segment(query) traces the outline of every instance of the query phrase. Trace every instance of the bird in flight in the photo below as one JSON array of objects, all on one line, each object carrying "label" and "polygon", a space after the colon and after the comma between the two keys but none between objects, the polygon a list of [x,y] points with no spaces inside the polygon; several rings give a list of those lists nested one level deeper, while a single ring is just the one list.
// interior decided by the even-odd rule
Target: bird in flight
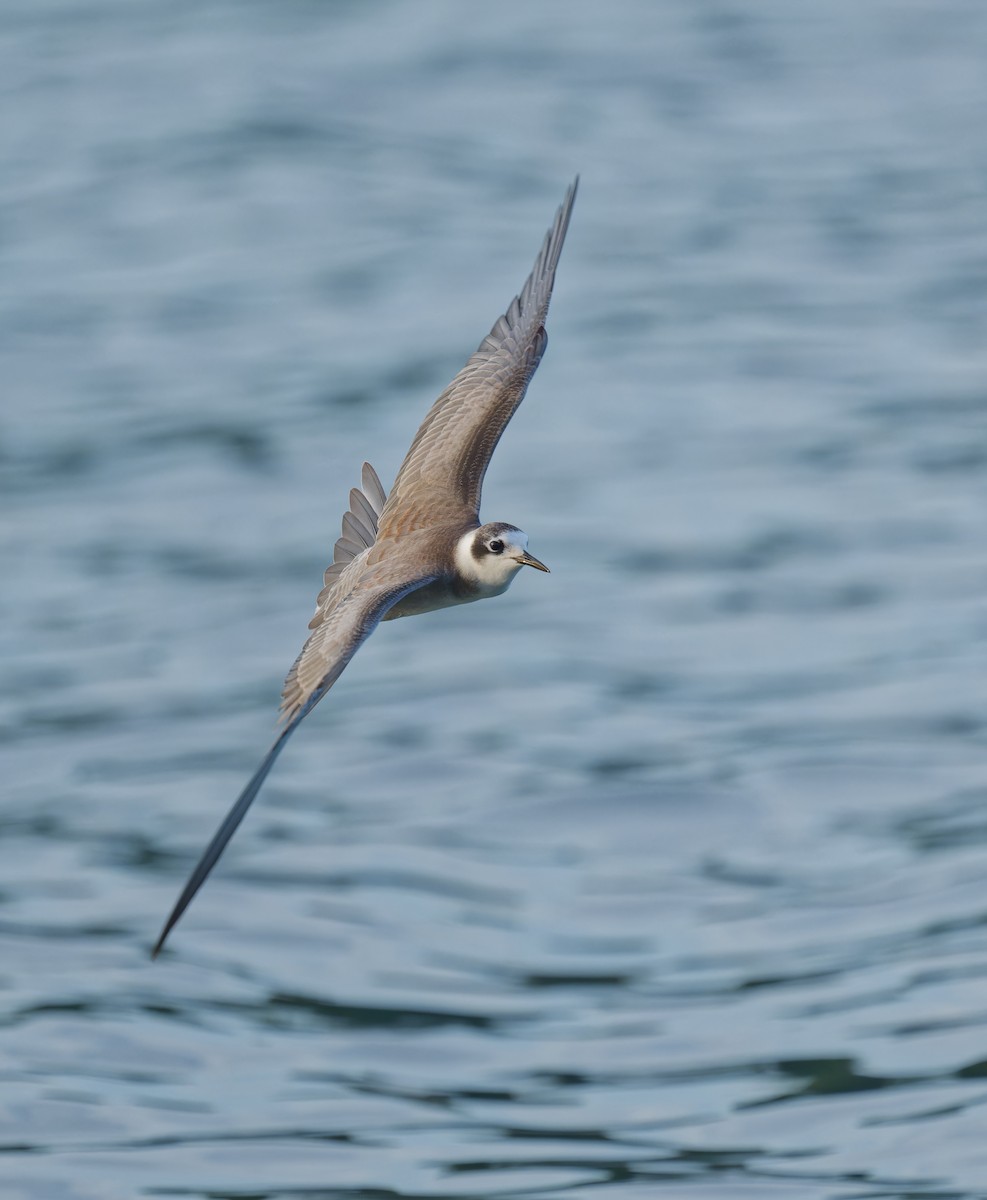
[{"label": "bird in flight", "polygon": [[354,655],[380,622],[500,595],[524,565],[548,572],[548,568],[527,551],[528,535],[507,522],[479,523],[482,481],[495,447],[519,404],[547,346],[545,324],[557,267],[578,186],[578,178],[570,185],[524,286],[453,381],[436,400],[418,430],[388,495],[371,465],[363,464],[361,486],[350,491],[350,501],[310,626],[311,632],[284,683],[281,706],[282,730],[206,848],[165,923],[151,956],[157,957],[172,930],[222,854],[291,734],[336,682]]}]

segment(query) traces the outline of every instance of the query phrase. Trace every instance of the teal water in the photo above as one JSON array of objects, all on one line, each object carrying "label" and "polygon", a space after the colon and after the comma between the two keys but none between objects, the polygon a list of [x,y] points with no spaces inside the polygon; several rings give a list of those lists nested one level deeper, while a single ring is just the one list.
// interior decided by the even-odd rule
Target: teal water
[{"label": "teal water", "polygon": [[[0,19],[0,550],[6,566],[0,600],[0,1193],[19,1200],[557,1197],[708,1200],[970,1200],[987,1194],[987,403],[986,10],[974,3],[582,4],[151,4],[141,0],[11,0]],[[488,475],[483,516],[518,523],[553,574],[528,573],[499,601],[382,626],[294,741],[217,871],[155,965],[147,952],[195,858],[269,742],[281,681],[301,642],[349,490],[368,457],[389,484],[420,417],[522,282],[568,179],[583,179],[552,308],[549,351]]]}]

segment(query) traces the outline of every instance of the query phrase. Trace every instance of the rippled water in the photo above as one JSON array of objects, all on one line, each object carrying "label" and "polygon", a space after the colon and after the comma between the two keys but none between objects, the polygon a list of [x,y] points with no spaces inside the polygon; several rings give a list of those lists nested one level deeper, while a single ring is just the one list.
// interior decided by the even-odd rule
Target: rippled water
[{"label": "rippled water", "polygon": [[[0,30],[0,286],[2,649],[0,864],[0,1191],[32,1200],[462,1197],[963,1198],[987,1196],[987,304],[987,10],[978,3],[658,4],[152,4],[138,0],[10,0]],[[522,577],[500,601],[382,627],[287,752],[226,858],[155,965],[147,952],[194,859],[269,741],[281,678],[300,644],[346,496],[367,456],[390,481],[420,416],[522,281],[567,180],[584,179],[556,291],[549,353],[492,466],[483,514],[521,524],[554,574]]]}]

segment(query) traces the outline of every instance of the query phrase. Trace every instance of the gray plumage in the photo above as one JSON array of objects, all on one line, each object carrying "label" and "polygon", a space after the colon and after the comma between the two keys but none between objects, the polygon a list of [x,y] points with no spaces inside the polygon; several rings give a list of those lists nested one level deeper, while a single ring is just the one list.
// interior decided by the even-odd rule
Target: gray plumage
[{"label": "gray plumage", "polygon": [[[569,187],[525,285],[449,386],[434,403],[417,432],[388,496],[370,464],[363,465],[360,490],[354,487],[310,626],[311,633],[287,676],[282,694],[280,734],[207,847],[174,907],[151,954],[157,956],[169,934],[219,858],[256,795],[290,734],[332,687],[358,649],[381,621],[465,602],[504,591],[521,563],[548,570],[526,552],[527,536],[505,522],[479,527],[479,505],[484,476],[495,446],[521,401],[547,344],[544,322],[579,180]],[[489,562],[486,578],[478,565],[473,572],[471,554]],[[456,557],[465,538],[467,570]]]}]

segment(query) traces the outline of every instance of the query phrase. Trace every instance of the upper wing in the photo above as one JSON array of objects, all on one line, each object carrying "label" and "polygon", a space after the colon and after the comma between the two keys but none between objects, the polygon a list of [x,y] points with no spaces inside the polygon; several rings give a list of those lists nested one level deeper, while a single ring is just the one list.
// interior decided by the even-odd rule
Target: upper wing
[{"label": "upper wing", "polygon": [[[323,622],[310,637],[289,676],[299,680],[299,692],[288,722],[227,815],[201,857],[171,912],[152,952],[152,958],[157,956],[170,933],[220,857],[257,794],[289,736],[335,683],[353,656],[390,608],[402,597],[433,580],[432,575],[400,580],[388,578],[385,563],[365,571],[361,579],[335,603]],[[304,665],[304,672],[298,673],[299,663]]]},{"label": "upper wing", "polygon": [[484,472],[503,431],[522,400],[528,384],[544,352],[548,337],[544,327],[556,271],[578,185],[578,177],[570,186],[524,287],[447,389],[436,400],[419,429],[403,463],[380,518],[380,536],[391,536],[438,524],[477,518]]}]

